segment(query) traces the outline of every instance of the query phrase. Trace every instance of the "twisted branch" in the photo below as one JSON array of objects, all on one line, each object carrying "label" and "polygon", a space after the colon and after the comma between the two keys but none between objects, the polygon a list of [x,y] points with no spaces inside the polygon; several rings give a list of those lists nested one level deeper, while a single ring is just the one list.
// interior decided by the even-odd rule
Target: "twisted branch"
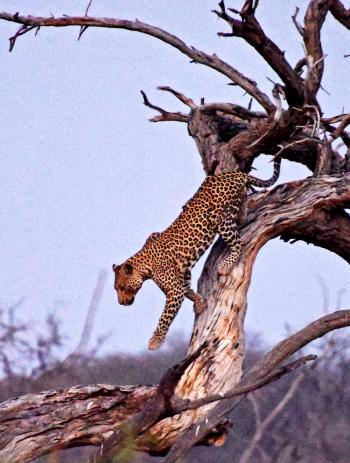
[{"label": "twisted branch", "polygon": [[[241,21],[234,18],[227,13],[225,6],[224,1],[219,2],[220,11],[214,11],[218,16],[229,24],[232,30],[230,34],[223,33],[219,33],[218,36],[231,37],[233,36],[242,38],[254,48],[265,60],[278,75],[284,83],[287,100],[291,106],[293,105],[297,106],[303,103],[303,98],[302,81],[298,75],[293,69],[286,59],[283,52],[264,32],[255,16],[256,7],[251,0],[247,0],[239,13],[242,19]],[[237,10],[230,9],[230,11],[237,12]]]},{"label": "twisted branch", "polygon": [[[333,330],[345,327],[350,326],[350,310],[341,310],[325,316],[311,323],[304,328],[277,345],[244,376],[237,386],[243,387],[251,382],[265,376],[284,360],[292,355],[314,340],[323,336],[327,333]],[[178,440],[172,447],[165,461],[167,463],[174,463],[182,459],[196,443],[205,438],[209,431],[219,424],[238,404],[242,399],[242,397],[226,399],[217,405],[206,414],[200,422],[190,427]]]},{"label": "twisted branch", "polygon": [[333,0],[333,1],[330,7],[330,11],[336,20],[337,20],[342,24],[348,29],[350,29],[350,8],[346,9],[340,0]]},{"label": "twisted branch", "polygon": [[142,90],[139,92],[142,94],[143,100],[144,105],[150,108],[155,110],[161,114],[160,116],[155,116],[150,119],[151,122],[176,121],[179,122],[187,122],[190,120],[190,116],[187,115],[180,112],[169,112],[160,107],[153,104],[149,101],[147,96],[145,92]]},{"label": "twisted branch", "polygon": [[172,46],[190,58],[193,62],[205,65],[228,77],[233,82],[238,85],[258,101],[267,112],[274,112],[274,107],[267,95],[260,91],[255,82],[245,76],[233,67],[218,57],[215,53],[210,55],[187,44],[176,36],[162,29],[137,20],[133,21],[114,18],[102,17],[68,16],[56,18],[52,17],[46,17],[24,16],[17,14],[12,14],[5,12],[0,12],[0,19],[24,25],[19,32],[10,39],[12,45],[11,51],[17,38],[35,27],[65,27],[72,26],[97,27],[123,29],[139,32],[152,36]]}]

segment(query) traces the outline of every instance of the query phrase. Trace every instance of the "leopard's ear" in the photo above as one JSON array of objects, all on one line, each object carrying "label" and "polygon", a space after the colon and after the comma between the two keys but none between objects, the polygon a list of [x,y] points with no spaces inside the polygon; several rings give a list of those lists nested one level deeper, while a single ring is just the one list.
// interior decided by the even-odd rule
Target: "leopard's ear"
[{"label": "leopard's ear", "polygon": [[133,267],[131,263],[128,262],[124,264],[125,271],[127,274],[131,274],[133,270]]},{"label": "leopard's ear", "polygon": [[119,265],[113,264],[112,267],[113,271],[117,274],[119,271],[121,266]]}]

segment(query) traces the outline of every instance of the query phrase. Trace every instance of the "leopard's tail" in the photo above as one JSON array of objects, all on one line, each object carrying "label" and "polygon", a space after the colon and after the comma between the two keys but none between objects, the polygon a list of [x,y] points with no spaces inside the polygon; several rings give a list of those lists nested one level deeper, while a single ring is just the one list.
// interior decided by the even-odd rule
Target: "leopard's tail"
[{"label": "leopard's tail", "polygon": [[262,188],[266,188],[271,186],[278,180],[280,172],[281,158],[277,156],[274,160],[274,169],[273,174],[271,178],[267,180],[262,180],[250,175],[249,176],[249,184],[258,187]]}]

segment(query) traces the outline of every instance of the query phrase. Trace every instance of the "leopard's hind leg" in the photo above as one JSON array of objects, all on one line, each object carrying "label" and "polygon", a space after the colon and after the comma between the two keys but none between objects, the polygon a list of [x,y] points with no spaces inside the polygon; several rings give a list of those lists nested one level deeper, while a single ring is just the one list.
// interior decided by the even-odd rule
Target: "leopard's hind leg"
[{"label": "leopard's hind leg", "polygon": [[204,298],[198,293],[191,289],[190,285],[191,283],[191,274],[190,270],[186,270],[184,278],[185,278],[186,293],[185,296],[194,303],[194,312],[198,315],[204,312],[206,308],[206,302]]},{"label": "leopard's hind leg", "polygon": [[248,198],[247,194],[244,194],[241,200],[240,208],[239,211],[237,219],[237,223],[242,226],[245,222],[247,218],[248,212]]},{"label": "leopard's hind leg", "polygon": [[240,256],[241,250],[241,243],[239,238],[239,234],[237,224],[237,209],[228,210],[224,221],[220,224],[218,228],[218,232],[227,245],[230,247],[230,254],[223,260],[219,263],[218,268],[219,273],[223,275],[228,274],[233,266],[238,262]]}]

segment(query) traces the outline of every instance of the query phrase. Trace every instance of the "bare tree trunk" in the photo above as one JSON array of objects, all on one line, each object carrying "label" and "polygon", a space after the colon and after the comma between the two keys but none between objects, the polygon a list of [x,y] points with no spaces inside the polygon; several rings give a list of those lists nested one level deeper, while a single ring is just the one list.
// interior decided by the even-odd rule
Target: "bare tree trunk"
[{"label": "bare tree trunk", "polygon": [[[130,440],[133,435],[137,438],[132,448],[152,453],[166,451],[165,443],[170,445],[169,440],[157,437],[152,426],[165,415],[178,415],[183,411],[216,402],[204,422],[201,415],[201,426],[192,424],[184,435],[187,448],[198,442],[209,444],[221,444],[227,431],[225,417],[239,402],[246,394],[267,384],[296,369],[310,360],[314,360],[317,356],[308,356],[283,366],[277,366],[311,341],[330,331],[350,325],[350,310],[335,312],[312,323],[275,347],[260,361],[228,392],[206,397],[198,401],[182,401],[174,395],[174,389],[186,369],[205,349],[205,344],[177,366],[169,369],[158,386],[124,386],[100,385],[77,387],[27,395],[7,401],[0,406],[0,459],[14,463],[28,461],[51,451],[83,445],[102,445],[101,450],[112,440],[112,456],[115,449],[122,448],[125,443],[130,447]],[[177,461],[179,452],[183,454],[183,445],[174,445],[169,455],[169,461]],[[163,419],[159,423],[175,435],[173,423],[169,423]],[[94,461],[113,461],[106,453],[100,460],[99,453]],[[181,436],[181,426],[178,432]]]}]

